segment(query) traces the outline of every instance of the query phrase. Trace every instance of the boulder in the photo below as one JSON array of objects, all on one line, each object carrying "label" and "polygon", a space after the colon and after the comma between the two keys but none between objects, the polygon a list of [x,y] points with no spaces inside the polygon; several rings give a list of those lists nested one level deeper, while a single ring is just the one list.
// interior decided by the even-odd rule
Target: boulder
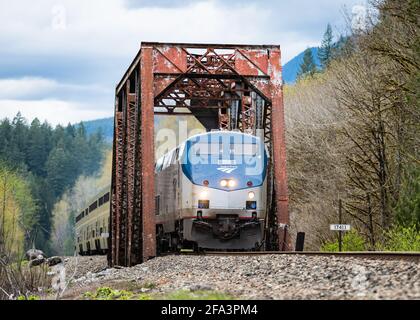
[{"label": "boulder", "polygon": [[36,258],[29,261],[29,267],[33,267],[38,266],[42,264],[46,261],[44,257],[41,256],[41,258]]},{"label": "boulder", "polygon": [[62,258],[57,256],[54,256],[49,258],[48,257],[47,262],[49,266],[53,266],[59,264],[63,262]]},{"label": "boulder", "polygon": [[36,249],[31,249],[26,252],[26,256],[27,260],[31,261],[32,260],[39,259],[41,256],[41,258],[45,258],[45,253],[44,255],[43,251]]}]

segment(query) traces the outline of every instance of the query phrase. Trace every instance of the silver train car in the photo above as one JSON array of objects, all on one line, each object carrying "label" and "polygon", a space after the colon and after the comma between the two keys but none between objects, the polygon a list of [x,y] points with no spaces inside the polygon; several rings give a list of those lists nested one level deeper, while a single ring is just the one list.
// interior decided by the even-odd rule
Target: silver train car
[{"label": "silver train car", "polygon": [[81,255],[106,254],[108,247],[110,207],[110,186],[103,189],[84,206],[75,218],[75,238],[76,251]]},{"label": "silver train car", "polygon": [[[268,153],[262,140],[255,136],[234,131],[214,131],[191,137],[157,160],[155,166],[155,201],[157,253],[177,251],[181,248],[215,250],[257,250],[262,248],[266,215],[266,201]],[[77,238],[77,247],[80,254],[102,253],[107,251],[107,241],[100,241],[107,236],[108,227],[101,232],[101,223],[109,220],[109,200],[106,205],[108,210],[99,210],[88,218],[86,214],[76,222],[76,231],[83,236]],[[92,202],[93,209],[95,201],[99,204],[100,197]]]}]

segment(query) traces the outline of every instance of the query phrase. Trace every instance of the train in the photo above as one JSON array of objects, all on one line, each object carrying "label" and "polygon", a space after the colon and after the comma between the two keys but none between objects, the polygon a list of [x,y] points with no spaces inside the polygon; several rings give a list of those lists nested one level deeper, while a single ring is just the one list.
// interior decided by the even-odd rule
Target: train
[{"label": "train", "polygon": [[[259,250],[263,246],[266,215],[267,187],[267,170],[269,154],[262,139],[254,135],[235,131],[212,131],[192,136],[159,158],[155,164],[155,213],[157,253],[178,251],[182,249],[201,250]],[[103,254],[108,250],[108,229],[110,212],[109,199],[109,187],[97,195],[76,218],[76,244],[79,254]]]}]

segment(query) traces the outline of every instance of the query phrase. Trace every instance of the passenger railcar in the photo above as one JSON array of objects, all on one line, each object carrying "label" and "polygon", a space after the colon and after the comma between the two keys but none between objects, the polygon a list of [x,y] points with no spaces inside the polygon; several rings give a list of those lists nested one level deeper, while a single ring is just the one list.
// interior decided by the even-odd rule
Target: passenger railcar
[{"label": "passenger railcar", "polygon": [[80,255],[105,254],[108,248],[108,238],[109,234],[108,230],[109,226],[110,206],[110,188],[108,187],[103,189],[85,205],[75,218],[76,226],[75,224],[76,249]]}]

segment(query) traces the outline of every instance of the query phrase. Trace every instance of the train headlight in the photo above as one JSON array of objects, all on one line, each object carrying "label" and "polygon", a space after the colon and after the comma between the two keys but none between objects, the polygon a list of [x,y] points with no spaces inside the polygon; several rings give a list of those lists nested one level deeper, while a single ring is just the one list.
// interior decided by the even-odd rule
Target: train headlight
[{"label": "train headlight", "polygon": [[254,199],[255,195],[255,193],[251,191],[251,192],[248,193],[249,200],[250,199]]},{"label": "train headlight", "polygon": [[228,181],[228,186],[231,187],[231,188],[236,186],[236,181],[231,179],[231,180]]},{"label": "train headlight", "polygon": [[208,192],[206,191],[202,191],[200,194],[200,199],[206,199],[208,196]]},{"label": "train headlight", "polygon": [[220,181],[220,186],[222,187],[226,187],[228,185],[228,181],[223,179],[223,180]]}]

